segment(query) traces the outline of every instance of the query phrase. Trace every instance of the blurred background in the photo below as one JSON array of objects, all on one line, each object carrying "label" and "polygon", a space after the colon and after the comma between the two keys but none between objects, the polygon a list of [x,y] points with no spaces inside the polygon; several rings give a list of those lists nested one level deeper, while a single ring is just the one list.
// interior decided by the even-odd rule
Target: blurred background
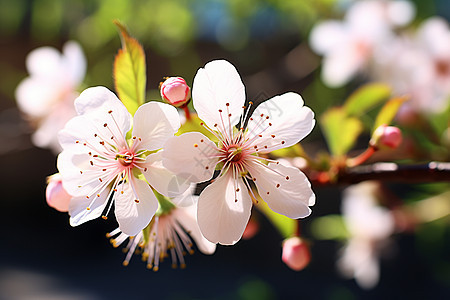
[{"label": "blurred background", "polygon": [[[339,241],[314,239],[310,224],[314,217],[340,213],[340,192],[343,187],[314,187],[317,198],[312,217],[302,220],[303,235],[311,241],[312,261],[305,270],[298,272],[291,270],[281,261],[282,237],[263,216],[256,212],[261,228],[253,239],[243,240],[233,247],[219,246],[213,256],[207,256],[198,252],[188,257],[186,270],[172,270],[169,263],[163,263],[158,273],[147,269],[138,256],[134,257],[129,266],[123,267],[124,252],[112,247],[105,235],[117,227],[113,219],[92,221],[75,228],[70,227],[67,214],[49,208],[45,200],[46,177],[56,172],[56,155],[50,150],[35,147],[31,141],[33,128],[16,106],[15,89],[28,74],[25,63],[28,52],[39,47],[51,46],[61,50],[66,41],[75,40],[81,45],[87,60],[87,73],[78,90],[99,85],[114,89],[112,71],[114,57],[121,46],[118,32],[112,21],[117,19],[127,26],[131,34],[141,42],[146,52],[148,100],[160,99],[158,86],[165,76],[183,76],[190,85],[198,68],[213,59],[227,59],[237,67],[246,86],[248,99],[262,100],[287,91],[299,92],[318,117],[331,106],[340,104],[359,85],[368,79],[362,76],[341,87],[328,87],[320,77],[321,58],[311,50],[307,40],[312,29],[320,20],[341,18],[353,0],[171,0],[94,0],[67,1],[51,0],[0,0],[0,166],[1,170],[0,231],[0,299],[312,299],[447,299],[450,295],[450,237],[448,226],[432,223],[426,224],[413,233],[394,236],[395,243],[380,261],[381,271],[379,284],[371,289],[362,289],[354,280],[343,278],[336,269],[336,261],[342,245]],[[415,1],[416,13],[412,26],[433,15],[450,18],[450,6],[447,0]],[[312,153],[327,147],[317,126],[304,143],[306,150]],[[414,193],[415,189],[396,186],[400,194]],[[418,184],[417,193],[424,191]]]}]

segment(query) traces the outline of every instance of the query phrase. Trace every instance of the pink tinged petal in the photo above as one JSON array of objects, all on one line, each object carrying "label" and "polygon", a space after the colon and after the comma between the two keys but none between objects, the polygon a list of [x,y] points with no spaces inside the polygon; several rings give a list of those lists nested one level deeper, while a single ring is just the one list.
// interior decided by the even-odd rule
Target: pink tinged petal
[{"label": "pink tinged petal", "polygon": [[202,234],[198,225],[197,220],[197,205],[193,205],[186,207],[178,207],[177,209],[173,210],[173,214],[176,219],[181,225],[189,234],[192,237],[196,244],[198,249],[205,254],[213,254],[216,248],[216,244],[209,242]]},{"label": "pink tinged petal", "polygon": [[247,168],[255,182],[259,194],[272,210],[278,213],[294,219],[307,217],[311,212],[309,206],[315,205],[315,196],[311,188],[311,185],[307,178],[299,169],[292,167],[288,167],[281,164],[276,164],[270,163],[267,167],[257,163],[253,163]]},{"label": "pink tinged petal", "polygon": [[315,52],[322,55],[327,53],[333,50],[335,46],[343,42],[348,34],[349,34],[346,29],[342,22],[338,21],[326,21],[322,22],[315,26],[311,32],[309,41],[312,48]]},{"label": "pink tinged petal", "polygon": [[199,198],[198,203],[198,224],[203,235],[212,243],[219,243],[225,245],[232,245],[241,239],[243,233],[249,220],[251,212],[252,202],[247,189],[241,178],[235,179],[229,173],[218,178],[214,182],[204,189]]},{"label": "pink tinged petal", "polygon": [[118,186],[118,191],[115,196],[115,214],[121,231],[130,236],[134,236],[137,234],[149,224],[158,207],[158,202],[150,187],[146,182],[133,177],[129,177],[127,182],[121,186]]},{"label": "pink tinged petal", "polygon": [[180,195],[188,189],[190,184],[187,180],[176,175],[168,170],[163,166],[162,159],[162,151],[147,156],[145,163],[139,164],[143,174],[151,186],[155,189],[161,194],[170,198]]},{"label": "pink tinged petal", "polygon": [[387,16],[389,20],[393,25],[398,26],[403,26],[409,24],[414,18],[416,14],[416,10],[414,5],[409,1],[398,0],[400,1],[392,1],[387,3]]},{"label": "pink tinged petal", "polygon": [[258,147],[258,151],[263,153],[291,146],[297,143],[310,133],[315,124],[314,114],[311,109],[303,105],[303,101],[300,95],[292,92],[274,97],[262,103],[257,107],[248,123],[248,137],[256,136],[254,144]]},{"label": "pink tinged petal", "polygon": [[69,41],[64,45],[63,50],[63,58],[66,68],[66,72],[69,77],[73,87],[77,86],[81,83],[85,76],[86,70],[86,66],[87,64],[86,59],[80,46],[77,42],[73,41]]},{"label": "pink tinged petal", "polygon": [[[234,66],[225,60],[216,60],[206,64],[204,68],[199,69],[194,79],[192,92],[193,98],[193,105],[198,114],[199,118],[203,120],[208,127],[214,129],[216,123],[218,128],[222,132],[229,132],[229,127],[235,125],[239,122],[242,111],[242,107],[245,103],[245,88],[242,82],[239,74]],[[228,107],[225,103],[229,103]],[[222,109],[222,113],[218,112]]]},{"label": "pink tinged petal", "polygon": [[218,161],[217,157],[219,152],[215,144],[202,134],[197,132],[189,132],[176,137],[170,138],[164,146],[163,157],[163,164],[165,167],[179,176],[186,179],[191,182],[202,182],[211,179],[214,173],[215,167]]},{"label": "pink tinged petal", "polygon": [[90,198],[83,197],[75,197],[71,199],[69,204],[70,226],[77,226],[88,221],[95,219],[101,216],[107,205],[111,190],[111,188],[108,188],[99,194],[99,197],[95,196]]},{"label": "pink tinged petal", "polygon": [[139,107],[134,116],[133,136],[141,139],[137,147],[139,149],[145,149],[151,151],[162,148],[165,142],[176,133],[181,125],[178,112],[173,106],[164,103],[150,102]]}]

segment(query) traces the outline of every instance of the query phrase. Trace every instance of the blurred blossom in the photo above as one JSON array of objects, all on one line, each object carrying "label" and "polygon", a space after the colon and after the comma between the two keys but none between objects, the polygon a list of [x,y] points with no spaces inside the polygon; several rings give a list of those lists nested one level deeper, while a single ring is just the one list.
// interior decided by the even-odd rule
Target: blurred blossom
[{"label": "blurred blossom", "polygon": [[118,247],[129,238],[126,248],[127,254],[123,264],[128,265],[133,255],[138,248],[142,250],[142,260],[147,263],[147,268],[157,271],[161,262],[170,255],[173,269],[178,266],[182,268],[186,267],[184,256],[188,253],[193,255],[193,244],[192,239],[194,240],[198,249],[205,254],[213,254],[217,246],[205,239],[201,233],[196,220],[197,210],[197,202],[198,196],[191,195],[193,191],[192,187],[179,196],[175,197],[172,202],[168,202],[165,209],[160,208],[148,226],[142,231],[135,236],[129,236],[117,229],[106,235],[109,237],[117,236],[110,240],[114,247]]},{"label": "blurred blossom", "polygon": [[409,94],[412,99],[405,104],[416,111],[421,112],[437,113],[444,110],[449,104],[450,88],[450,31],[447,20],[437,17],[433,17],[423,22],[415,33],[402,36],[382,51],[378,60],[378,77],[382,80],[387,81],[393,86],[396,93]]},{"label": "blurred blossom", "polygon": [[322,78],[325,83],[332,87],[338,87],[347,83],[358,73],[366,69],[374,55],[380,45],[387,43],[392,40],[393,36],[392,26],[404,25],[411,21],[414,15],[414,7],[407,1],[360,1],[354,3],[347,12],[343,21],[338,21],[334,20],[319,22],[312,30],[310,37],[310,44],[313,50],[317,53],[324,56],[322,72]]},{"label": "blurred blossom", "polygon": [[62,179],[60,174],[56,173],[55,175],[49,176],[47,180],[46,197],[47,204],[57,210],[63,212],[67,212],[69,208],[69,203],[72,196],[67,193],[64,188],[62,184]]},{"label": "blurred blossom", "polygon": [[394,218],[390,211],[377,205],[376,193],[379,189],[379,183],[367,181],[347,188],[343,191],[342,212],[350,237],[346,245],[343,249],[341,256],[337,263],[338,268],[344,276],[355,279],[360,286],[364,288],[372,288],[378,283],[380,270],[378,259],[381,250],[385,249],[389,241],[388,239],[394,230]]},{"label": "blurred blossom", "polygon": [[26,66],[30,76],[26,78],[17,86],[16,93],[16,98],[19,109],[24,113],[26,117],[36,129],[32,137],[32,141],[36,146],[51,149],[56,153],[62,150],[57,140],[57,132],[64,127],[65,123],[76,114],[73,103],[74,99],[79,95],[76,90],[80,85],[85,75],[86,69],[86,60],[79,44],[73,41],[69,41],[64,45],[62,53],[51,47],[44,47],[38,48],[29,53],[26,60]]},{"label": "blurred blossom", "polygon": [[292,237],[285,240],[283,244],[282,257],[282,261],[288,266],[295,271],[299,271],[305,268],[309,263],[311,259],[311,255],[310,252],[309,247],[304,240],[299,237]]}]

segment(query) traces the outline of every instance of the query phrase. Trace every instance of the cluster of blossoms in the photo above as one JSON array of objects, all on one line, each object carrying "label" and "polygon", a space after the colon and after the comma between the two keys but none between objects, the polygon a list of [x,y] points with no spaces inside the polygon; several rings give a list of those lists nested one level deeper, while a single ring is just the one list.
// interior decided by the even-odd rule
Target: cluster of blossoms
[{"label": "cluster of blossoms", "polygon": [[[119,227],[107,235],[115,247],[127,241],[127,256],[123,264],[127,265],[135,251],[139,248],[148,267],[158,271],[160,260],[170,255],[174,266],[185,267],[184,254],[193,252],[193,239],[201,252],[209,254],[214,253],[216,243],[231,245],[240,240],[251,215],[252,204],[264,200],[273,211],[295,219],[308,216],[315,201],[315,196],[305,175],[297,168],[268,159],[266,154],[274,150],[294,145],[311,132],[315,123],[313,112],[303,104],[301,96],[292,92],[277,96],[262,103],[249,115],[252,102],[245,108],[245,88],[236,69],[227,61],[211,61],[195,75],[192,92],[194,107],[213,140],[198,132],[190,132],[174,137],[181,125],[179,114],[174,106],[186,107],[186,102],[190,95],[190,89],[182,78],[169,78],[161,86],[161,93],[164,100],[172,105],[159,102],[149,102],[140,106],[133,117],[114,93],[104,87],[87,88],[75,101],[76,116],[68,121],[58,135],[62,150],[57,159],[58,175],[50,177],[47,192],[49,204],[59,210],[69,212],[71,225],[76,226],[99,217],[107,219],[113,208]],[[198,197],[193,195],[194,184],[213,179]],[[213,180],[215,170],[219,173]],[[274,114],[273,107],[278,109]]]},{"label": "cluster of blossoms", "polygon": [[439,17],[433,17],[423,21],[417,29],[411,29],[406,27],[413,19],[415,15],[415,8],[411,2],[404,0],[369,0],[356,2],[347,10],[343,21],[329,20],[318,23],[311,32],[310,39],[310,44],[313,50],[324,57],[322,72],[322,79],[328,86],[335,87],[344,85],[357,75],[363,73],[375,80],[388,83],[394,90],[394,94],[410,94],[411,100],[406,105],[414,111],[433,113],[442,111],[449,105],[450,85],[450,30],[447,21]]}]

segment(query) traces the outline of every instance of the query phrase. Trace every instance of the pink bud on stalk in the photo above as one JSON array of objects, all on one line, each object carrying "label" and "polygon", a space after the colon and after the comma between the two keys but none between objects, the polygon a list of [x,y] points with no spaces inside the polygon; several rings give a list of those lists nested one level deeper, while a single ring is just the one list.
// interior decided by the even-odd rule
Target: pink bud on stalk
[{"label": "pink bud on stalk", "polygon": [[311,256],[308,245],[299,237],[296,236],[286,239],[283,244],[282,255],[282,260],[287,266],[296,271],[299,271],[305,268],[309,263],[311,259]]},{"label": "pink bud on stalk", "polygon": [[401,144],[402,140],[402,131],[398,128],[393,126],[381,125],[374,132],[370,141],[370,145],[374,147],[382,149],[387,148],[395,149]]},{"label": "pink bud on stalk", "polygon": [[69,207],[69,203],[72,196],[68,194],[65,190],[62,185],[61,174],[57,173],[48,177],[47,182],[48,184],[46,190],[46,200],[48,205],[59,211],[63,212],[67,212]]},{"label": "pink bud on stalk", "polygon": [[163,99],[168,103],[176,107],[181,107],[185,106],[189,102],[191,95],[190,87],[187,84],[183,78],[179,77],[168,77],[160,86],[160,92]]}]

